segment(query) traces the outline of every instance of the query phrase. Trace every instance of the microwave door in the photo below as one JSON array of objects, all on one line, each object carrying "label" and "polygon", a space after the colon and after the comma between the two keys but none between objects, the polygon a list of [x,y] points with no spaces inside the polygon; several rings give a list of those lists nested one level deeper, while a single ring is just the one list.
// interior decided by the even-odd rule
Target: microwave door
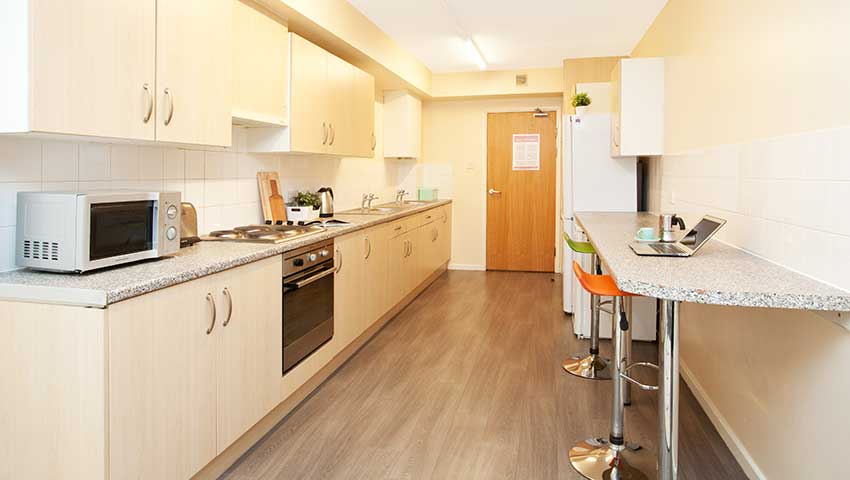
[{"label": "microwave door", "polygon": [[[92,204],[90,208],[89,257],[89,262],[95,262],[112,258],[148,252],[152,252],[156,246],[156,202],[152,200],[136,201]],[[139,256],[144,259],[144,254]]]}]

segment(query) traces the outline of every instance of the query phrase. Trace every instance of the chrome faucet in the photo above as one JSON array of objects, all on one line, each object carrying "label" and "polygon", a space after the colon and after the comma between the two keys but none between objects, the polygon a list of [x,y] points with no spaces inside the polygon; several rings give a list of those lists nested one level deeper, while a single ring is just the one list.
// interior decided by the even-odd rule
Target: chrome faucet
[{"label": "chrome faucet", "polygon": [[399,189],[396,194],[396,203],[401,206],[404,202],[403,198],[408,195],[410,194],[403,189]]},{"label": "chrome faucet", "polygon": [[361,204],[361,210],[371,210],[371,205],[372,201],[379,198],[373,193],[369,193],[367,194],[363,194]]}]

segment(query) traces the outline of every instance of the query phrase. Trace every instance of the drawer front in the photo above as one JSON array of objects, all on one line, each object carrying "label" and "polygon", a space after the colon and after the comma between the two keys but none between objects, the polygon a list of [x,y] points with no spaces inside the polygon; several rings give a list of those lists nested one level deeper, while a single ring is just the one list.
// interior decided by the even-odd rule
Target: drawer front
[{"label": "drawer front", "polygon": [[390,239],[406,233],[420,226],[421,224],[421,220],[418,215],[413,215],[393,222],[389,225],[390,235]]}]

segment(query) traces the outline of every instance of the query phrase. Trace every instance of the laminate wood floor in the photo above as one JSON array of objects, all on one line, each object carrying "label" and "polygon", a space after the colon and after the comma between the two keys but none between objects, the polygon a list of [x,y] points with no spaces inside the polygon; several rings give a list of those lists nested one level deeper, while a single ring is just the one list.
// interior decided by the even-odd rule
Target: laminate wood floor
[{"label": "laminate wood floor", "polygon": [[[224,475],[224,479],[579,479],[569,462],[567,453],[575,441],[592,436],[608,436],[612,383],[583,380],[564,373],[559,364],[570,352],[585,351],[588,344],[572,335],[571,319],[561,311],[561,275],[507,272],[448,272],[436,281]],[[747,478],[683,382],[680,412],[680,480],[743,479]],[[626,410],[626,437],[643,445],[640,464],[655,476],[656,394],[633,390],[633,405]],[[635,359],[656,361],[656,344],[635,342]],[[654,372],[645,372],[641,379],[655,383]],[[610,342],[602,342],[603,354],[610,354]]]}]

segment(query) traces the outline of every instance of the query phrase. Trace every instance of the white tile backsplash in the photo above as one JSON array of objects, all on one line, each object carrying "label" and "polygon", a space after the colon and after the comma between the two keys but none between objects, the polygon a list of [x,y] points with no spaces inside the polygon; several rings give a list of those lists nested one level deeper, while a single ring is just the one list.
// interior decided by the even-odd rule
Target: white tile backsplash
[{"label": "white tile backsplash", "polygon": [[274,154],[250,154],[245,152],[245,129],[236,127],[233,133],[233,148],[222,150],[185,149],[161,146],[44,140],[21,137],[0,137],[0,271],[14,269],[14,250],[16,191],[58,191],[128,189],[172,190],[180,191],[184,201],[193,202],[198,212],[199,231],[203,234],[212,230],[228,228],[241,224],[258,223],[263,221],[256,175],[260,171],[278,171],[281,179],[281,192],[288,199],[298,190],[315,190],[323,186],[331,186],[335,192],[335,208],[339,211],[359,206],[361,194],[370,192],[380,195],[381,201],[392,201],[400,179],[415,182],[416,174],[410,178],[409,173],[416,170],[416,163],[370,158],[337,158]]},{"label": "white tile backsplash", "polygon": [[850,216],[846,213],[850,205],[850,127],[810,132],[666,156],[653,160],[650,175],[661,176],[649,182],[655,187],[651,194],[651,208],[681,213],[693,223],[703,214],[714,214],[727,219],[729,223],[717,236],[723,240],[810,276],[850,291],[850,277],[843,267],[850,259]]}]

